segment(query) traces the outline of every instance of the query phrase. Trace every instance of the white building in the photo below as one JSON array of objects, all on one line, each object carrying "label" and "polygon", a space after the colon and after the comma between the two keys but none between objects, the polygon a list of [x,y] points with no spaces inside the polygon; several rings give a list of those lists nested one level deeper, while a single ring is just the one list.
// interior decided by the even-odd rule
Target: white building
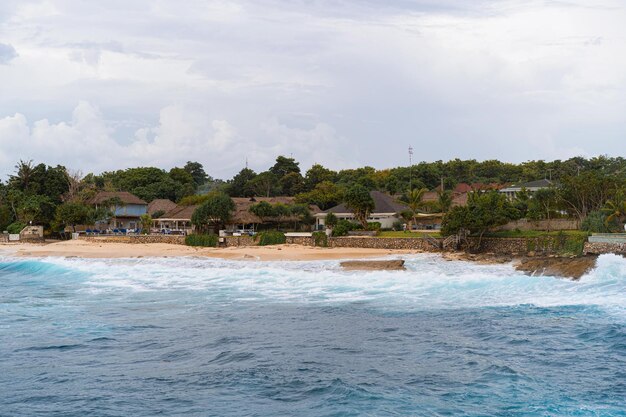
[{"label": "white building", "polygon": [[[392,228],[394,222],[400,219],[400,213],[409,207],[397,201],[394,197],[379,191],[371,191],[370,194],[375,204],[374,210],[370,214],[367,220],[369,222],[377,222],[381,223],[381,228]],[[316,224],[316,230],[325,228],[325,220],[328,213],[333,213],[339,220],[343,219],[351,221],[356,221],[354,214],[347,208],[345,204],[341,204],[320,213],[315,214]]]},{"label": "white building", "polygon": [[514,184],[505,188],[498,190],[499,192],[505,194],[511,201],[516,197],[516,194],[524,189],[531,194],[539,190],[553,187],[556,185],[553,181],[546,179],[539,180],[525,183]]}]

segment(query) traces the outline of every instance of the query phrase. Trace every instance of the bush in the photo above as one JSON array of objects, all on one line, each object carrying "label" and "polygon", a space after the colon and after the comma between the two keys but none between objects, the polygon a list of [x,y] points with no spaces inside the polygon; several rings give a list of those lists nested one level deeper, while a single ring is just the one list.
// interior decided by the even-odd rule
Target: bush
[{"label": "bush", "polygon": [[23,223],[18,221],[11,224],[7,226],[7,231],[11,234],[19,234],[26,226],[27,225]]},{"label": "bush", "polygon": [[403,231],[404,229],[404,224],[402,221],[398,220],[397,220],[395,221],[394,222],[392,228],[395,231]]},{"label": "bush", "polygon": [[333,229],[333,233],[331,234],[335,237],[344,236],[348,235],[349,230],[350,231],[355,230],[361,226],[344,219],[342,219],[337,222],[337,224]]},{"label": "bush", "polygon": [[369,222],[368,225],[367,230],[370,231],[379,231],[381,228],[381,223],[379,222]]},{"label": "bush", "polygon": [[324,231],[317,231],[319,232],[314,232],[312,235],[314,239],[314,245],[316,246],[323,247],[327,247],[328,245],[328,237]]},{"label": "bush", "polygon": [[282,244],[286,243],[286,238],[284,233],[279,231],[273,230],[263,232],[258,235],[259,239],[259,246],[265,246],[269,245]]},{"label": "bush", "polygon": [[185,237],[185,243],[187,246],[206,247],[217,247],[218,243],[218,236],[214,234],[192,234]]},{"label": "bush", "polygon": [[616,222],[612,222],[607,224],[607,215],[599,211],[593,211],[581,222],[581,230],[590,232],[595,233],[609,233],[616,230],[620,230]]}]

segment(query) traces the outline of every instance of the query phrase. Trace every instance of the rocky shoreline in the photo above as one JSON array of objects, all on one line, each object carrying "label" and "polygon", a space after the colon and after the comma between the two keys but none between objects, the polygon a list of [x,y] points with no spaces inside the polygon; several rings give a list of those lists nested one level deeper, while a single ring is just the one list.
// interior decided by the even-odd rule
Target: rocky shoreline
[{"label": "rocky shoreline", "polygon": [[577,280],[593,269],[596,265],[597,256],[593,255],[588,255],[576,257],[540,256],[524,256],[502,255],[489,253],[479,254],[473,254],[461,252],[452,252],[442,254],[444,259],[449,260],[469,261],[487,264],[494,264],[513,263],[516,269],[532,276],[539,275],[547,275],[568,278]]}]

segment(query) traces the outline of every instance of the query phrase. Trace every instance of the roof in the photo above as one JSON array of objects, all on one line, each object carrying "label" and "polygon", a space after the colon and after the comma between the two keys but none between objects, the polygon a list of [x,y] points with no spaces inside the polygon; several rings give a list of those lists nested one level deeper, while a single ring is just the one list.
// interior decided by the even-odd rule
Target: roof
[{"label": "roof", "polygon": [[162,211],[166,213],[174,209],[177,205],[169,199],[155,199],[148,204],[147,211],[151,215],[158,211]]},{"label": "roof", "polygon": [[[240,223],[245,224],[258,223],[262,223],[262,219],[250,212],[249,209],[252,205],[262,201],[265,201],[271,204],[282,203],[282,204],[291,205],[295,203],[295,197],[257,197],[253,199],[249,198],[237,198],[231,198],[235,204],[235,211],[232,217],[231,223]],[[190,220],[195,210],[199,205],[183,206],[178,205],[174,208],[163,215],[160,219],[185,220]],[[322,211],[315,205],[310,205],[309,209],[313,215]],[[284,218],[284,221],[293,221],[294,217]]]},{"label": "roof", "polygon": [[[380,191],[371,191],[370,194],[374,202],[374,208],[370,213],[398,213],[407,209],[406,205],[399,202],[393,197]],[[326,213],[349,213],[352,211],[347,208],[346,204],[342,203],[323,212]]]},{"label": "roof", "polygon": [[95,195],[90,201],[91,204],[100,204],[108,200],[116,198],[120,200],[123,204],[127,204],[146,205],[147,203],[143,200],[131,193],[124,191],[118,191],[114,192],[102,191]]},{"label": "roof", "polygon": [[182,205],[176,205],[174,208],[167,212],[157,220],[169,219],[176,220],[190,220],[192,216],[198,205],[188,205],[190,206]]}]

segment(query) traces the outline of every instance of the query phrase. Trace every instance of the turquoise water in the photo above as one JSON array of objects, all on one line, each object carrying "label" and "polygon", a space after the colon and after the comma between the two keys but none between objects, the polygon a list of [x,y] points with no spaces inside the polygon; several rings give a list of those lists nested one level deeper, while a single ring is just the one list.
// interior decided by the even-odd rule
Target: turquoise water
[{"label": "turquoise water", "polygon": [[601,256],[598,268],[577,282],[551,277],[527,277],[507,265],[488,266],[444,261],[430,254],[407,257],[408,272],[342,272],[336,262],[234,262],[189,258],[106,260],[0,258],[0,416],[235,416],[349,416],[353,415],[486,416],[626,416],[626,259],[611,255]]}]

